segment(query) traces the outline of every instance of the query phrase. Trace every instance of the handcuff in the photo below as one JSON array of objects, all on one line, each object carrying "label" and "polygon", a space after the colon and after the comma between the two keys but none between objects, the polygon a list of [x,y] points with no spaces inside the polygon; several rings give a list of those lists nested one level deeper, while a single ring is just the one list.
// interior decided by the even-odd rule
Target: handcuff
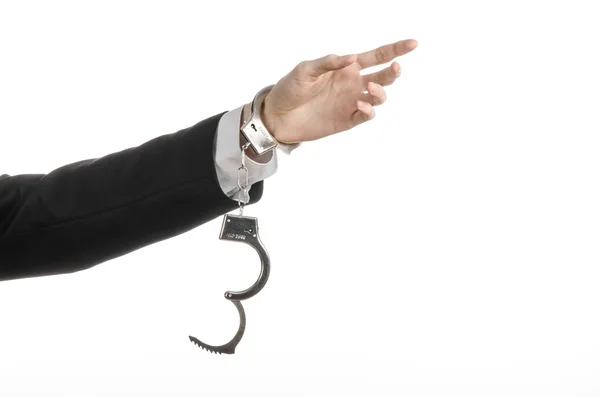
[{"label": "handcuff", "polygon": [[[189,336],[190,341],[202,348],[212,353],[225,354],[234,354],[236,348],[243,336],[246,326],[246,316],[241,301],[251,298],[260,292],[264,287],[269,277],[271,264],[269,255],[259,236],[258,218],[243,215],[244,206],[249,202],[248,188],[248,170],[245,164],[246,156],[245,151],[249,147],[258,155],[264,154],[278,147],[289,153],[301,143],[285,143],[277,140],[268,130],[260,118],[260,111],[264,100],[274,85],[270,85],[259,91],[253,99],[248,120],[244,122],[240,130],[246,141],[241,150],[241,165],[238,169],[237,180],[238,187],[240,192],[237,199],[239,208],[239,215],[225,214],[223,218],[219,239],[224,240],[244,243],[251,246],[257,252],[261,262],[261,269],[258,277],[253,285],[243,291],[226,291],[224,297],[233,303],[237,310],[240,318],[239,327],[232,340],[222,345],[211,345],[203,342],[193,336]],[[242,179],[242,172],[246,174]]]},{"label": "handcuff", "polygon": [[269,132],[260,117],[260,112],[265,98],[275,85],[270,85],[265,87],[256,94],[251,104],[250,115],[248,120],[241,126],[241,131],[247,142],[249,142],[252,149],[257,155],[261,155],[277,147],[289,154],[293,149],[297,148],[300,144],[299,142],[293,143],[289,143],[278,140]]}]

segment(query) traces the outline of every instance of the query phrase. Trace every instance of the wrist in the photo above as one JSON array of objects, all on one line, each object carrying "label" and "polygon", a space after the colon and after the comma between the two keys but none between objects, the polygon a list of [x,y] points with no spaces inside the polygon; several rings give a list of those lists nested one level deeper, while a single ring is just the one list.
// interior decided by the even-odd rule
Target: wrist
[{"label": "wrist", "polygon": [[279,140],[277,133],[278,130],[276,121],[277,121],[276,113],[272,109],[270,99],[270,93],[265,98],[263,102],[260,110],[260,114],[261,120],[271,135],[277,140]]},{"label": "wrist", "polygon": [[289,137],[285,137],[286,128],[282,126],[281,120],[281,113],[279,113],[273,109],[272,100],[270,93],[264,99],[260,115],[263,123],[271,135],[278,141],[279,147],[281,147],[288,153],[300,144],[299,142],[290,142]]}]

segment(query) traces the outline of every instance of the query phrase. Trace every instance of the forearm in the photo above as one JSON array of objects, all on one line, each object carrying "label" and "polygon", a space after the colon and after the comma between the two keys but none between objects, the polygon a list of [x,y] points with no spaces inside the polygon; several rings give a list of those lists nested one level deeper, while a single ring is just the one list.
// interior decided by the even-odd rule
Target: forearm
[{"label": "forearm", "polygon": [[[179,132],[158,137],[142,145],[96,159],[85,160],[62,167],[47,174],[7,176],[0,178],[0,280],[65,273],[81,270],[123,255],[150,244],[181,234],[234,209],[237,205],[237,170],[241,163],[240,149],[244,142],[240,130],[242,124],[250,115],[250,102],[242,108],[212,117]],[[274,150],[258,157],[249,147],[246,152],[249,158],[250,204],[258,201],[262,197],[263,180],[277,171],[277,160]]]},{"label": "forearm", "polygon": [[[216,176],[213,152],[215,135],[221,115],[217,115],[179,132],[158,137],[138,147],[132,148],[97,159],[83,161],[62,167],[46,175],[21,175],[0,180],[0,212],[7,214],[0,223],[0,280],[71,272],[84,269],[125,254],[147,245],[182,233],[234,209],[237,204],[223,193]],[[262,183],[253,185],[250,195],[251,202],[256,202],[262,196]]]}]

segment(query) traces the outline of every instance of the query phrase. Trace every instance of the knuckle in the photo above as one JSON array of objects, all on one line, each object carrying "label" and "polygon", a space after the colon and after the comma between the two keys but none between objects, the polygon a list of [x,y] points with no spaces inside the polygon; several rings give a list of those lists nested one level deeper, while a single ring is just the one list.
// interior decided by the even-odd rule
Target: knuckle
[{"label": "knuckle", "polygon": [[298,73],[302,73],[307,71],[309,66],[309,62],[307,61],[300,61],[302,62],[298,63],[294,69],[294,70],[298,75]]},{"label": "knuckle", "polygon": [[385,53],[384,48],[379,47],[375,52],[375,59],[378,64],[380,63],[384,63],[385,61]]},{"label": "knuckle", "polygon": [[338,57],[334,54],[329,54],[324,57],[325,64],[331,64],[335,62],[337,58]]}]

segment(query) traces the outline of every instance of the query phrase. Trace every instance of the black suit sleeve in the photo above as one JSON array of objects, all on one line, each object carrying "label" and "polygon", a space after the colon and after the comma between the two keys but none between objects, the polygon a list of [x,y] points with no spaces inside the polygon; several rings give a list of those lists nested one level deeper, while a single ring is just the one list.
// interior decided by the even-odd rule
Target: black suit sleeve
[{"label": "black suit sleeve", "polygon": [[[99,158],[81,161],[61,167],[47,174],[0,175],[0,280],[75,272],[126,254],[145,246],[181,234],[236,208],[237,202],[227,197],[221,190],[215,170],[214,149],[216,132],[221,113],[175,133],[160,136],[141,145]],[[263,181],[253,185],[250,190],[250,203],[256,203],[262,197]]]}]

